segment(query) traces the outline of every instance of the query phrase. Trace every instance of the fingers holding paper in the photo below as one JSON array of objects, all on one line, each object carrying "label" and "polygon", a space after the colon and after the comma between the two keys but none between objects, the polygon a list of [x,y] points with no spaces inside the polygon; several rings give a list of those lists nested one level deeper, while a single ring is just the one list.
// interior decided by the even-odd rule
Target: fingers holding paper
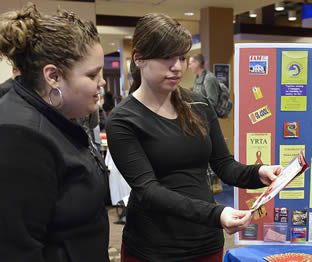
[{"label": "fingers holding paper", "polygon": [[262,183],[266,185],[270,185],[282,171],[283,169],[284,168],[280,165],[276,165],[268,166],[264,165],[259,168],[259,177]]},{"label": "fingers holding paper", "polygon": [[247,211],[237,210],[230,207],[225,207],[220,216],[221,224],[224,229],[228,234],[232,234],[236,232],[240,231],[244,229],[248,226],[251,221],[252,217],[252,215],[251,211]]}]

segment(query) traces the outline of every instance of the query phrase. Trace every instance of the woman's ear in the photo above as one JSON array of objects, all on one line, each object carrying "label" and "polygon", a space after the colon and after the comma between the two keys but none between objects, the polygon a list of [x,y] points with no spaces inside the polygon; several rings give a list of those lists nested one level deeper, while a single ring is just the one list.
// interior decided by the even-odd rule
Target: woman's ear
[{"label": "woman's ear", "polygon": [[141,54],[140,54],[137,52],[135,52],[133,56],[133,60],[134,60],[136,66],[139,68],[141,67],[144,61],[142,58]]},{"label": "woman's ear", "polygon": [[47,83],[48,84],[52,87],[58,87],[59,73],[56,66],[51,64],[47,64],[49,65],[44,66],[43,71],[43,75],[44,79]]}]

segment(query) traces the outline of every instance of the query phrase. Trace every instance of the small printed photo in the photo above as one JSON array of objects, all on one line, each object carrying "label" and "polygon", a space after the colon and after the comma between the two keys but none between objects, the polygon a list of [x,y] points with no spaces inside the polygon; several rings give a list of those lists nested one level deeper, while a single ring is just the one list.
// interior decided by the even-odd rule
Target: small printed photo
[{"label": "small printed photo", "polygon": [[293,227],[291,228],[290,237],[291,243],[305,243],[306,241],[306,228],[297,227]]},{"label": "small printed photo", "polygon": [[257,239],[258,225],[256,224],[249,224],[242,232],[242,238],[245,239]]},{"label": "small printed photo", "polygon": [[284,207],[280,208],[274,208],[274,222],[287,223],[288,223],[288,208]]},{"label": "small printed photo", "polygon": [[307,211],[295,210],[293,210],[292,215],[292,224],[295,225],[306,225],[307,221]]},{"label": "small printed photo", "polygon": [[299,136],[299,122],[284,122],[284,138],[298,138]]},{"label": "small printed photo", "polygon": [[[267,216],[267,212],[263,204],[262,206],[261,206],[256,210],[254,210],[254,214],[253,219],[256,220],[257,220],[263,217]],[[246,201],[246,203],[249,209],[251,210],[253,205],[257,198],[255,197],[252,198]]]}]

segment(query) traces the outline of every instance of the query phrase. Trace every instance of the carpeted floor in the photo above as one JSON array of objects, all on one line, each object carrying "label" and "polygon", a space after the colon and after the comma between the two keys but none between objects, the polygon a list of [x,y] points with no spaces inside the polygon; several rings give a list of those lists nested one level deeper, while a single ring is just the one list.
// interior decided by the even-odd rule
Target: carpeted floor
[{"label": "carpeted floor", "polygon": [[217,202],[222,204],[226,206],[234,207],[234,187],[226,184],[225,185],[222,181],[222,185],[223,189],[222,193],[219,193],[214,195],[215,199]]}]

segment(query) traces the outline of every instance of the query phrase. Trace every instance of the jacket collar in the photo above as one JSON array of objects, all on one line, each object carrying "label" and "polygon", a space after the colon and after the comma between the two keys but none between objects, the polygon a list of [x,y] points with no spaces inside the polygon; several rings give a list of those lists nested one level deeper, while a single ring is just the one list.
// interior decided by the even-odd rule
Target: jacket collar
[{"label": "jacket collar", "polygon": [[17,78],[14,82],[14,88],[17,94],[34,107],[43,115],[48,119],[59,129],[64,133],[74,138],[77,142],[81,143],[85,146],[89,146],[89,140],[88,136],[81,126],[77,122],[76,120],[70,120],[65,117],[53,107],[48,104],[34,91],[30,89],[25,88],[22,84],[20,78]]},{"label": "jacket collar", "polygon": [[203,84],[207,71],[208,70],[204,69],[200,76],[196,76],[195,81],[196,84]]}]

